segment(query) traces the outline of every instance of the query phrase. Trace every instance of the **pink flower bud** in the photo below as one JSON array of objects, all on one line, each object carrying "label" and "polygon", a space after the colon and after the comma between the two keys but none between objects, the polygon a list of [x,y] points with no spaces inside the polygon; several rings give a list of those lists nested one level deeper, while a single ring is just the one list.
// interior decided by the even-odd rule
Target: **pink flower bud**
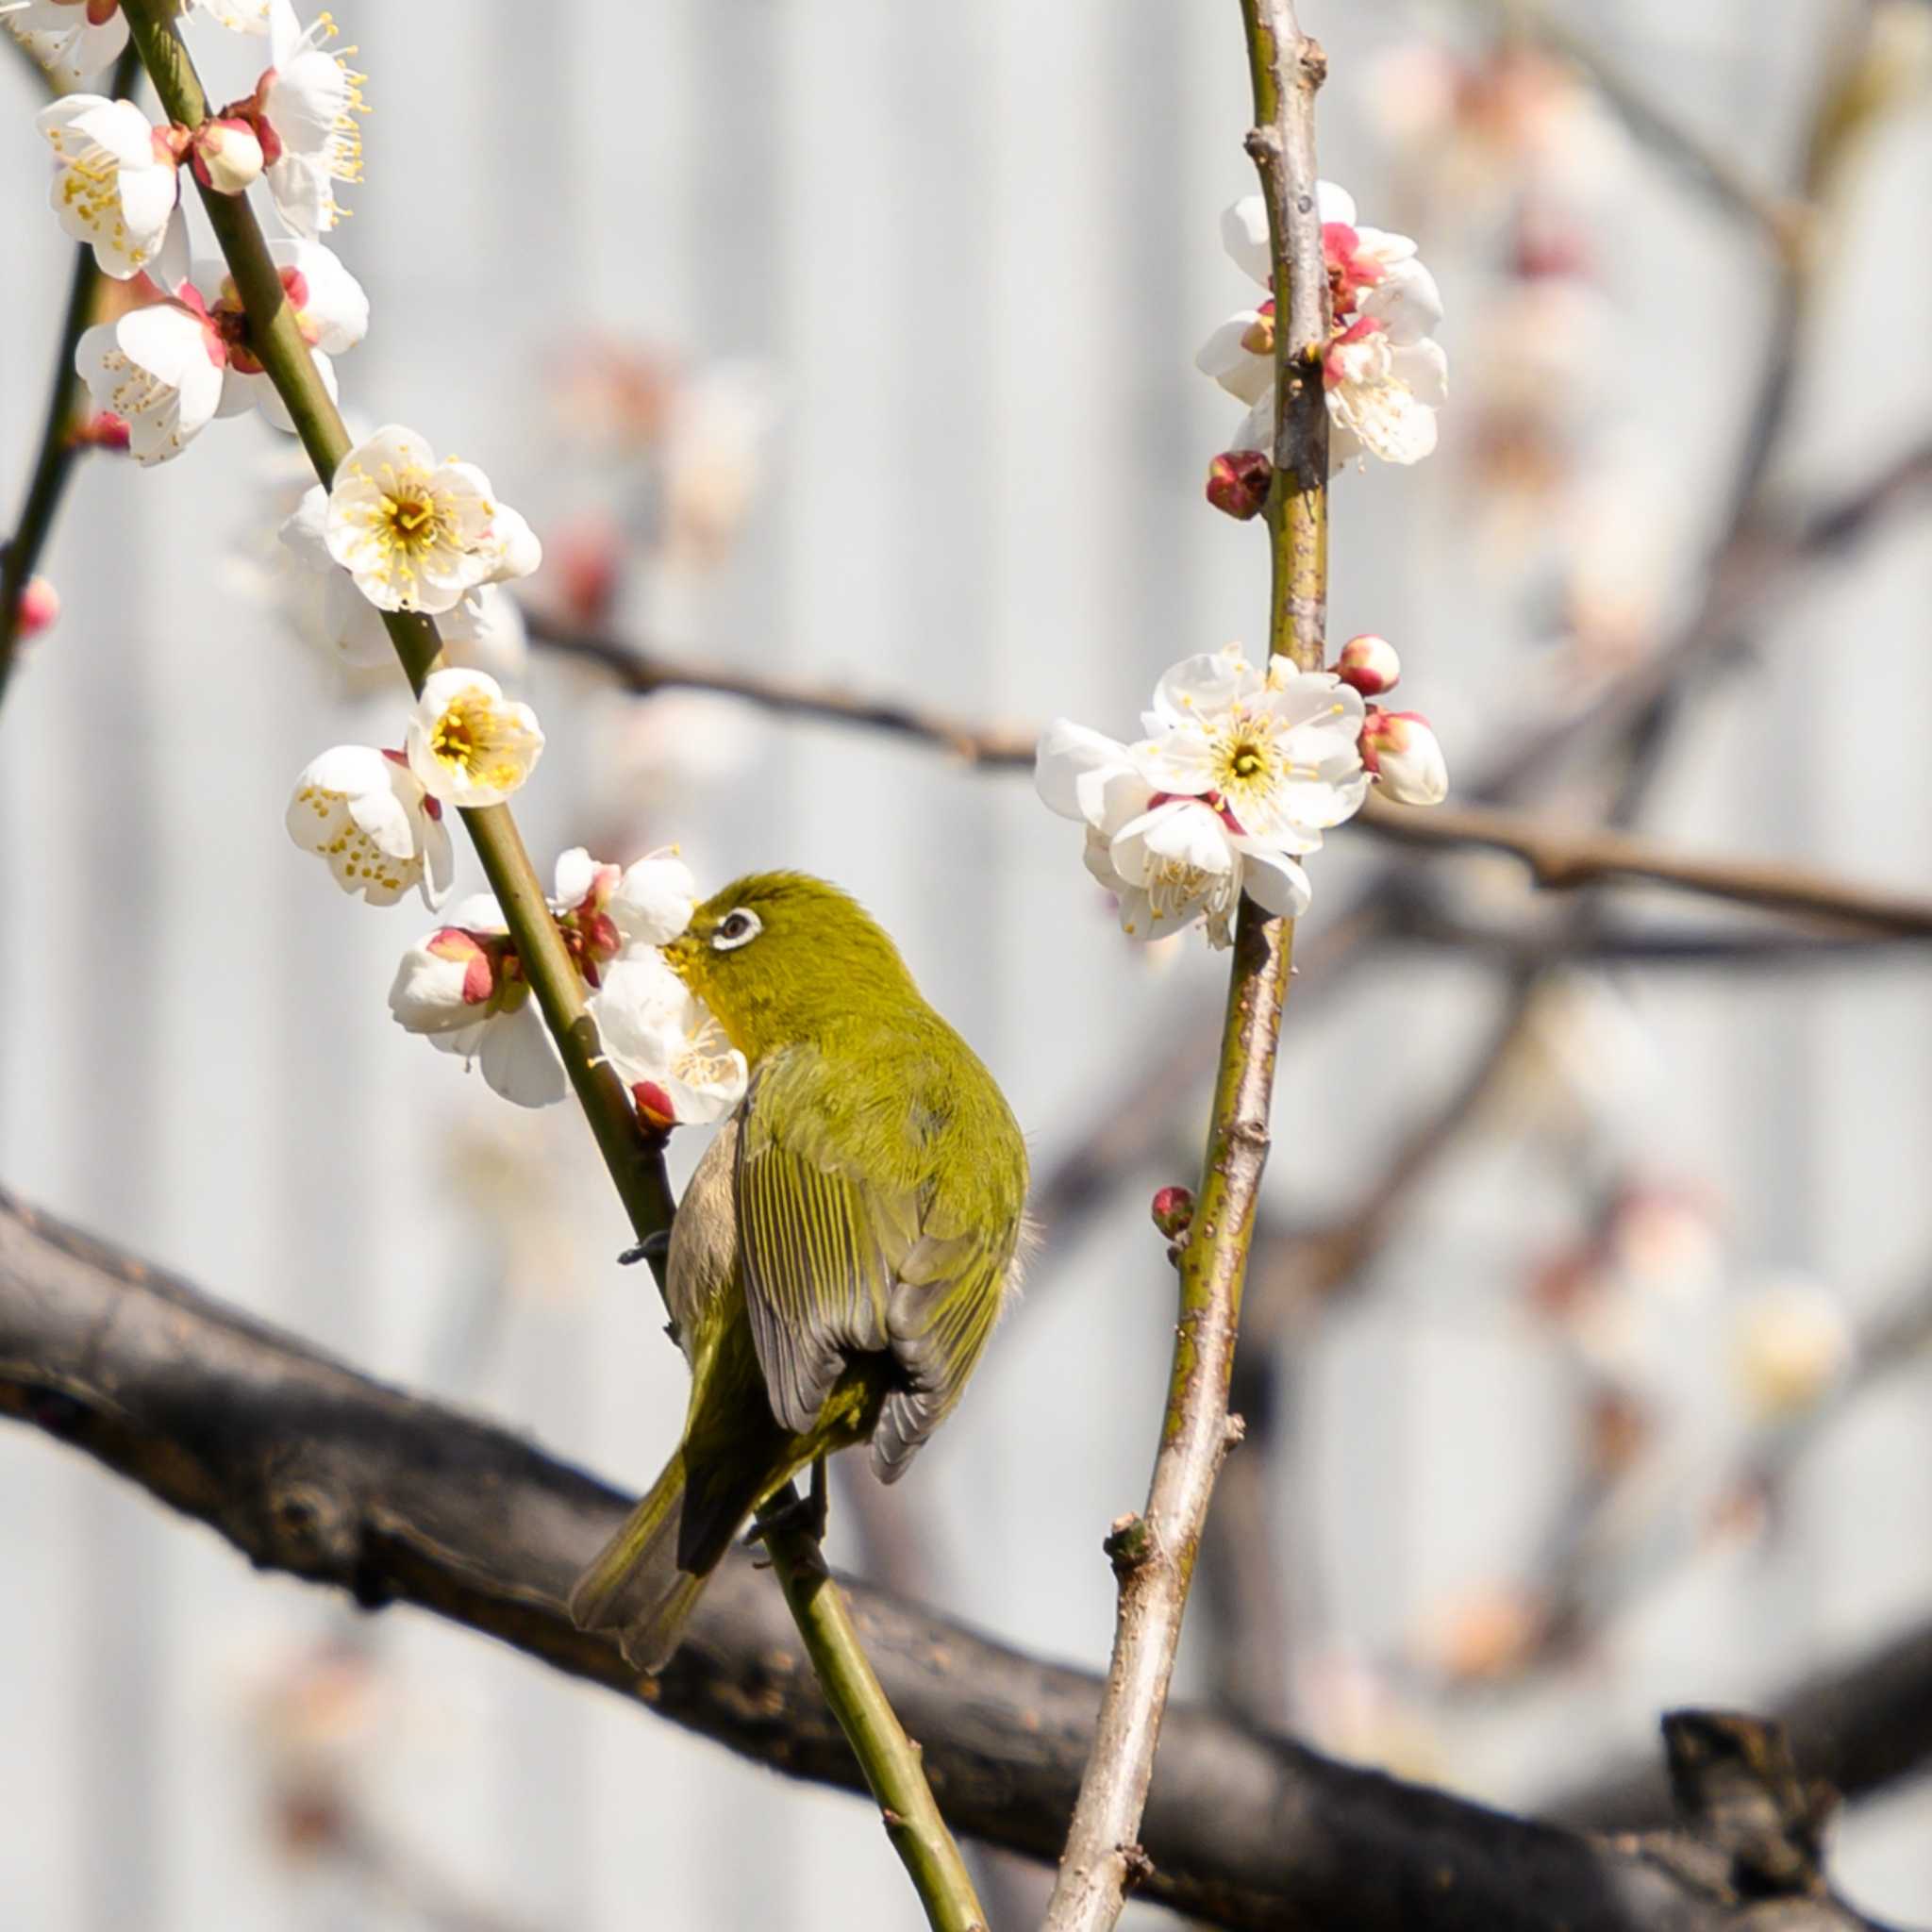
[{"label": "pink flower bud", "polygon": [[231,195],[242,193],[262,175],[265,160],[262,143],[249,122],[237,118],[217,118],[205,123],[194,134],[192,159],[197,179],[215,192]]},{"label": "pink flower bud", "polygon": [[1208,501],[1216,508],[1240,521],[1250,520],[1264,508],[1274,472],[1269,458],[1257,451],[1231,451],[1215,457],[1210,464],[1206,491]]},{"label": "pink flower bud", "polygon": [[125,419],[111,410],[98,410],[77,425],[72,433],[72,441],[75,445],[125,452],[130,447],[130,427]]},{"label": "pink flower bud", "polygon": [[1195,1208],[1195,1198],[1191,1189],[1178,1185],[1167,1185],[1156,1191],[1151,1206],[1152,1220],[1161,1234],[1170,1241],[1176,1240],[1191,1227]]},{"label": "pink flower bud", "polygon": [[1439,741],[1424,717],[1416,712],[1391,712],[1370,707],[1359,741],[1363,767],[1377,778],[1385,793],[1403,805],[1437,805],[1446,797],[1448,789],[1446,764]]},{"label": "pink flower bud", "polygon": [[655,1082],[646,1080],[634,1083],[631,1091],[640,1121],[647,1128],[660,1135],[667,1134],[677,1124],[675,1105],[663,1087]]},{"label": "pink flower bud", "polygon": [[45,576],[34,575],[23,586],[18,606],[16,634],[22,640],[31,639],[50,629],[59,617],[60,602],[56,587]]},{"label": "pink flower bud", "polygon": [[1391,691],[1400,678],[1400,664],[1396,652],[1387,641],[1374,634],[1360,634],[1348,641],[1332,669],[1343,682],[1352,686],[1365,697],[1372,698]]}]

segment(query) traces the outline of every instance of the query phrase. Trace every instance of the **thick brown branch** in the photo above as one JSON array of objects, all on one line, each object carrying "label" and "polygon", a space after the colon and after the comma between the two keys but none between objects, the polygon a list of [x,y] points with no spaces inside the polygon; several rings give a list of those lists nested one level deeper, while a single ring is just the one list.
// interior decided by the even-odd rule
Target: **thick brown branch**
[{"label": "thick brown branch", "polygon": [[[1845,1797],[1854,1798],[1920,1770],[1932,1755],[1932,1624],[1924,1624],[1890,1639],[1852,1660],[1821,1671],[1778,1701],[1772,1715],[1808,1774],[1823,1778]],[[1581,1828],[1619,1831],[1656,1828],[1670,1822],[1674,1812],[1668,1782],[1654,1759],[1622,1765],[1556,1802],[1555,1815]]]},{"label": "thick brown branch", "polygon": [[[333,1359],[0,1195],[0,1410],[75,1446],[218,1530],[258,1565],[349,1590],[368,1608],[405,1601],[489,1635],[789,1774],[858,1790],[859,1771],[817,1690],[774,1581],[741,1557],[728,1561],[698,1611],[691,1639],[661,1678],[640,1681],[613,1646],[575,1630],[561,1606],[573,1579],[625,1513],[630,1499],[491,1424],[371,1381]],[[1393,1932],[1741,1932],[1741,1915],[1686,1878],[1616,1845],[1328,1761],[1289,1741],[1184,1707],[1170,1711],[1141,1832],[1154,1896],[1220,1926]],[[1091,1675],[1041,1663],[879,1591],[854,1586],[850,1604],[893,1704],[923,1742],[932,1786],[960,1828],[1035,1857],[1053,1857],[1092,1728],[1100,1687]],[[1862,1922],[1822,1902],[1780,1924],[1788,1932],[1844,1932]]]}]

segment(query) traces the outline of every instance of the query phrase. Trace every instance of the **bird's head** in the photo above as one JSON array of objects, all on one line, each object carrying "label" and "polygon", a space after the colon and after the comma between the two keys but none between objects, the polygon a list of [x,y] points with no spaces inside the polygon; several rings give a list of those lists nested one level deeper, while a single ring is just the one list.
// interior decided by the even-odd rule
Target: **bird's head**
[{"label": "bird's head", "polygon": [[820,1037],[827,1025],[916,996],[916,989],[891,938],[846,892],[822,880],[792,872],[741,876],[698,906],[686,931],[664,948],[665,958],[687,985],[706,1003],[753,1066],[771,1052]]}]

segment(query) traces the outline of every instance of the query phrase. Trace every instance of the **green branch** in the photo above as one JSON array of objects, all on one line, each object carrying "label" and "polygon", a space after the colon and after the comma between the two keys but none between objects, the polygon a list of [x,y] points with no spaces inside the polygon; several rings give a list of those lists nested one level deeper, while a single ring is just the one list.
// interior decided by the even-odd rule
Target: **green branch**
[{"label": "green branch", "polygon": [[817,1535],[801,1521],[805,1511],[790,1484],[759,1510],[759,1530],[824,1695],[851,1744],[892,1844],[908,1872],[935,1932],[988,1932],[987,1921],[967,1868],[925,1779],[920,1747],[907,1736],[865,1655],[844,1596],[830,1580]]},{"label": "green branch", "polygon": [[[73,435],[85,409],[85,391],[75,370],[75,346],[92,320],[102,276],[90,243],[77,245],[58,342],[47,409],[27,491],[18,524],[0,557],[0,698],[4,698],[16,660],[23,592],[49,539],[67,483],[81,451]],[[118,59],[109,83],[110,97],[123,98],[132,88],[141,66],[132,45]]]},{"label": "green branch", "polygon": [[[773,1559],[831,1706],[886,1812],[889,1832],[940,1932],[984,1932],[983,1915],[919,1766],[918,1752],[906,1737],[859,1643],[841,1594],[825,1576],[812,1540],[781,1533],[774,1537]],[[641,1243],[668,1231],[675,1209],[660,1148],[641,1136],[620,1077],[603,1058],[583,991],[509,808],[500,805],[461,813],[569,1075]],[[251,347],[282,399],[320,479],[327,486],[352,445],[302,337],[248,200],[203,188],[201,197],[247,317]],[[133,39],[170,119],[194,129],[207,118],[207,100],[189,54],[175,32],[170,0],[123,0]],[[382,620],[411,683],[418,691],[441,656],[437,625],[425,616],[385,612]],[[652,1242],[652,1266],[663,1284],[662,1243]]]}]

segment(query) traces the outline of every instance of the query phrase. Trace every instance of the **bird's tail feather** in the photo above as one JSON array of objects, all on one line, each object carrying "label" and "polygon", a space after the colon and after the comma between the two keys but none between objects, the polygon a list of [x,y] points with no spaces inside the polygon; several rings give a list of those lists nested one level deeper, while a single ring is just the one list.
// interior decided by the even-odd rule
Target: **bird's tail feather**
[{"label": "bird's tail feather", "polygon": [[708,1463],[691,1471],[681,1448],[608,1544],[577,1579],[568,1603],[575,1626],[584,1631],[618,1631],[625,1658],[649,1674],[659,1673],[676,1652],[686,1624],[710,1574],[728,1549],[737,1529],[759,1501],[791,1472],[774,1473],[755,1463]]}]

